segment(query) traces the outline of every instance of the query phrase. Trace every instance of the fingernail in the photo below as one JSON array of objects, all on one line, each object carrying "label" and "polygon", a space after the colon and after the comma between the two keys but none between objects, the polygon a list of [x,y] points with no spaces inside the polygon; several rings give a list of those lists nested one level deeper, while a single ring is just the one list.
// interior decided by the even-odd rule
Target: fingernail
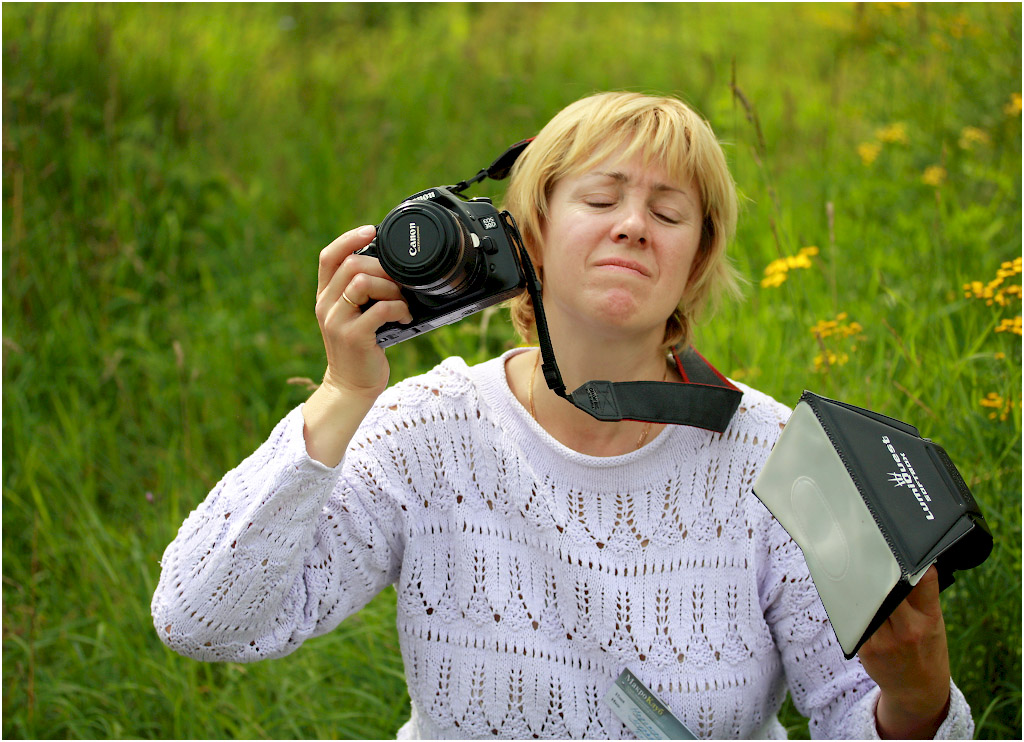
[{"label": "fingernail", "polygon": [[375,225],[366,225],[358,228],[357,234],[362,237],[367,237],[372,236],[375,232]]}]

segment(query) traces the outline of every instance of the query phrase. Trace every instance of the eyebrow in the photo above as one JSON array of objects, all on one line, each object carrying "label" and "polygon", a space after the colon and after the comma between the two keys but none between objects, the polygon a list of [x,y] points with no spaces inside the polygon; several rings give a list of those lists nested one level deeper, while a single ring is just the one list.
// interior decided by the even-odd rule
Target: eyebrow
[{"label": "eyebrow", "polygon": [[[629,177],[624,173],[617,171],[595,171],[591,175],[609,178],[617,182],[626,183],[629,181]],[[679,193],[691,200],[690,194],[679,188],[665,184],[658,183],[654,185],[654,190],[658,191]]]}]

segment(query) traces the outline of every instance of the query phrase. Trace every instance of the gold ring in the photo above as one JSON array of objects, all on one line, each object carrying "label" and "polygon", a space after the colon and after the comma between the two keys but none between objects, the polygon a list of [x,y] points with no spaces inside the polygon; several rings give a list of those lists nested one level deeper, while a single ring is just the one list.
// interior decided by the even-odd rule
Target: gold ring
[{"label": "gold ring", "polygon": [[347,296],[343,290],[342,297],[343,301],[344,300],[352,306],[358,309],[360,308],[360,305],[359,305],[354,302],[348,297]]}]

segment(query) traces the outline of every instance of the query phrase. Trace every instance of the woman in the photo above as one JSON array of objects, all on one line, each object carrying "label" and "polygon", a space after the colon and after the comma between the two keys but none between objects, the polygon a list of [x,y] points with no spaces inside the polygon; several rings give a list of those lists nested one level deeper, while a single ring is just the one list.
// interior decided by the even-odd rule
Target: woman
[{"label": "woman", "polygon": [[[544,384],[536,348],[520,348],[472,368],[457,358],[388,389],[389,365],[373,334],[386,321],[410,322],[409,308],[376,259],[354,253],[372,240],[373,226],[341,235],[320,254],[316,311],[329,360],[323,384],[276,427],[268,441],[220,483],[185,523],[166,553],[152,612],[160,637],[175,650],[203,660],[247,661],[288,654],[309,637],[326,633],[391,583],[398,591],[398,626],[413,712],[399,737],[632,737],[602,698],[627,668],[699,737],[782,737],[776,715],[788,687],[817,737],[970,736],[973,727],[967,703],[952,684],[934,572],[927,577],[861,652],[862,661],[844,662],[798,548],[751,493],[751,486],[790,410],[744,385],[742,404],[725,433],[631,421],[599,422],[556,397]],[[707,124],[677,99],[614,93],[584,98],[561,112],[542,130],[513,168],[506,205],[519,220],[527,248],[542,277],[544,304],[557,361],[569,390],[590,379],[681,381],[667,351],[690,340],[691,325],[709,299],[735,285],[724,251],[736,222],[736,196],[721,149]],[[526,295],[513,303],[513,319],[526,338],[533,330],[532,304]]]}]

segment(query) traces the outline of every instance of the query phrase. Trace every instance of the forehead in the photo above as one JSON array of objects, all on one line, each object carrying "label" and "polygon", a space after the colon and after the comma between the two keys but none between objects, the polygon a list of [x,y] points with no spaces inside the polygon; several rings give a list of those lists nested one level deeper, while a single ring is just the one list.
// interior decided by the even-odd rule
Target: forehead
[{"label": "forehead", "polygon": [[561,179],[555,185],[587,187],[593,185],[601,186],[608,185],[618,187],[638,187],[671,197],[675,196],[684,197],[699,205],[701,201],[699,186],[692,175],[680,168],[674,173],[656,159],[644,156],[642,152],[631,153],[619,151],[605,159],[586,163]]},{"label": "forehead", "polygon": [[653,148],[633,141],[618,144],[612,143],[597,147],[586,157],[580,157],[568,165],[557,180],[584,178],[606,178],[618,182],[631,182],[642,180],[657,190],[670,191],[675,190],[683,192],[699,189],[692,166],[685,157],[668,157]]},{"label": "forehead", "polygon": [[643,188],[659,193],[690,195],[696,187],[692,179],[688,182],[677,182],[659,170],[613,163],[606,166],[599,166],[574,178],[566,179],[566,182],[575,182],[587,187],[592,184]]}]

